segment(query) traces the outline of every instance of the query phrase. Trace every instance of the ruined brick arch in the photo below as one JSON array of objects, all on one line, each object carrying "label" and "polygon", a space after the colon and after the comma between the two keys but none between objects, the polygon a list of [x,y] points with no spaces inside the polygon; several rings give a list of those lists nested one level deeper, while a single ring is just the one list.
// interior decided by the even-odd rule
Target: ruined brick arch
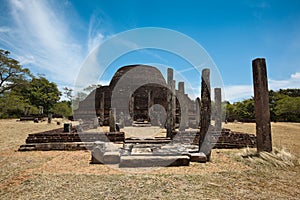
[{"label": "ruined brick arch", "polygon": [[164,78],[161,73],[157,68],[151,66],[145,65],[131,65],[120,68],[115,74],[110,84],[111,90],[111,105],[110,107],[115,109],[117,116],[121,114],[132,121],[139,120],[149,120],[149,116],[148,111],[150,107],[154,104],[154,101],[165,106],[163,101],[166,101],[166,97],[167,85]]},{"label": "ruined brick arch", "polygon": [[[131,125],[133,120],[150,120],[149,109],[154,105],[159,105],[167,111],[167,93],[171,90],[170,85],[167,84],[165,79],[159,70],[153,66],[145,65],[130,65],[119,68],[108,85],[99,87],[91,93],[88,96],[84,101],[80,102],[79,109],[74,111],[74,115],[78,119],[84,119],[89,120],[98,116],[104,125],[109,125],[109,112],[112,108],[116,110],[116,116],[117,120],[122,117],[126,118],[127,125]],[[176,107],[174,112],[175,116],[175,123],[180,123],[181,109],[180,92],[174,89],[175,103]],[[185,95],[191,105],[193,102]],[[136,105],[134,102],[134,98],[136,98]],[[148,99],[152,96],[152,98]]]},{"label": "ruined brick arch", "polygon": [[[143,85],[135,90],[135,92],[131,95],[130,102],[128,102],[130,108],[132,103],[134,105],[133,109],[130,114],[131,118],[136,121],[141,120],[145,120],[150,121],[152,125],[160,125],[160,124],[164,125],[165,120],[163,119],[167,116],[161,116],[166,114],[168,108],[167,97],[167,93],[172,91],[166,86],[164,86],[157,84],[150,83],[152,84],[147,84]],[[179,101],[175,94],[177,106],[180,113],[180,106]]]}]

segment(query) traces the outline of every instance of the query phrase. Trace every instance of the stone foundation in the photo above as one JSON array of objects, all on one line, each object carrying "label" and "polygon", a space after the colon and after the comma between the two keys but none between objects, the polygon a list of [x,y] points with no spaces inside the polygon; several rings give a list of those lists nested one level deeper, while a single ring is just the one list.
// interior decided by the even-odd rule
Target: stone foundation
[{"label": "stone foundation", "polygon": [[[256,147],[256,136],[253,134],[242,133],[238,132],[234,132],[229,129],[223,129],[221,132],[213,131],[210,133],[210,137],[209,141],[214,145],[214,148],[224,149],[233,148],[243,148],[247,147],[252,148]],[[200,137],[200,132],[198,131],[175,131],[177,132],[173,132],[173,142],[177,143],[190,144],[198,145]]]},{"label": "stone foundation", "polygon": [[85,132],[79,133],[75,132],[67,133],[63,132],[63,128],[53,130],[34,134],[29,134],[26,140],[26,144],[20,146],[19,151],[42,150],[82,150],[89,149],[90,146],[92,146],[93,142],[97,141],[110,142],[125,142],[125,132]]}]

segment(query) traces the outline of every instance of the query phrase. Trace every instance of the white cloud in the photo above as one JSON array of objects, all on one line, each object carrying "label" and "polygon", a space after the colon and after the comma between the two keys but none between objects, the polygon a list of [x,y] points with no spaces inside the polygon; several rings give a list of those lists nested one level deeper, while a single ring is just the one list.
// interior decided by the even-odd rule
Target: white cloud
[{"label": "white cloud", "polygon": [[36,62],[35,57],[30,54],[27,55],[25,55],[19,56],[18,54],[16,59],[20,62],[21,65],[25,65],[37,63]]},{"label": "white cloud", "polygon": [[29,3],[25,1],[13,0],[9,1],[10,7],[10,26],[3,30],[13,30],[8,34],[1,34],[4,31],[0,31],[0,39],[12,52],[13,55],[16,56],[23,65],[30,64],[31,71],[43,72],[53,81],[67,84],[72,82],[85,55],[82,48],[79,44],[79,41],[72,37],[73,35],[68,26],[68,22],[58,6],[51,2],[34,0]]},{"label": "white cloud", "polygon": [[[253,86],[251,85],[237,85],[233,86],[225,86],[225,99],[231,102],[234,102],[249,98],[254,95],[253,90]],[[295,72],[297,73],[292,74],[289,79],[283,80],[277,80],[269,79],[268,83],[269,89],[269,90],[273,90],[275,91],[280,89],[295,88],[300,88],[300,72]]]},{"label": "white cloud", "polygon": [[283,89],[292,88],[300,88],[300,74],[299,72],[295,72],[297,73],[292,74],[289,79],[285,80],[269,80],[269,88],[271,88],[273,90]]},{"label": "white cloud", "polygon": [[110,32],[111,27],[111,20],[105,13],[98,10],[99,11],[95,13],[91,16],[88,27],[88,33],[87,31],[88,37],[88,39],[87,44],[89,54],[90,53],[106,39],[112,35]]},{"label": "white cloud", "polygon": [[[100,44],[105,37],[99,30],[99,26],[94,26],[92,21],[90,24],[91,30],[85,32],[89,34],[87,39],[78,34],[79,29],[85,26],[80,20],[74,19],[74,11],[70,3],[61,4],[60,1],[47,1],[33,0],[29,3],[26,1],[12,0],[8,2],[10,10],[6,15],[5,24],[1,24],[5,22],[0,17],[0,43],[9,50],[15,58],[19,60],[22,65],[27,65],[33,72],[46,74],[49,79],[61,85],[73,85],[78,74],[82,63],[91,50]],[[72,14],[72,18],[68,17]]]},{"label": "white cloud", "polygon": [[0,29],[0,33],[7,33],[11,31],[11,29],[10,28],[5,26],[1,26]]},{"label": "white cloud", "polygon": [[291,75],[291,78],[294,79],[300,79],[300,72],[296,72],[296,73]]},{"label": "white cloud", "polygon": [[88,46],[88,51],[90,52],[103,42],[104,38],[104,35],[102,33],[98,33],[93,37],[89,37]]},{"label": "white cloud", "polygon": [[224,90],[225,95],[225,99],[231,102],[233,102],[245,99],[250,97],[253,96],[253,86],[251,85],[235,85],[233,86],[225,86],[225,92]]}]

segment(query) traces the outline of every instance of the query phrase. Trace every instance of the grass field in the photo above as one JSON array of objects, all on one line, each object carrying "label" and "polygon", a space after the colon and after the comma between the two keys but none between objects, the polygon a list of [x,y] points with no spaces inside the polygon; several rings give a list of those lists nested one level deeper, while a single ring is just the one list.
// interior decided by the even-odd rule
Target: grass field
[{"label": "grass field", "polygon": [[[16,122],[16,120],[0,120],[0,199],[300,199],[300,169],[299,164],[300,142],[300,124],[290,123],[272,123],[273,145],[279,149],[284,148],[296,156],[294,166],[277,167],[261,162],[253,162],[249,159],[239,156],[246,150],[213,150],[211,162],[205,164],[193,163],[188,167],[171,167],[167,168],[122,170],[104,165],[89,165],[90,151],[81,151],[17,152],[18,147],[25,142],[26,137],[30,133],[53,129],[58,127],[54,122],[50,125],[44,122],[36,124],[29,122]],[[249,124],[229,123],[224,126],[236,131],[255,133],[255,124]]]}]

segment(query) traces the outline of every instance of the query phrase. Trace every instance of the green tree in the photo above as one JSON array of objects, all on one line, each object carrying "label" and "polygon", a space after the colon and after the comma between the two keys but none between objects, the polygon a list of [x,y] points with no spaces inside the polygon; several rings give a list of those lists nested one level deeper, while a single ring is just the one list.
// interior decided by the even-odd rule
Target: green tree
[{"label": "green tree", "polygon": [[228,121],[232,121],[236,120],[240,121],[249,122],[255,120],[254,102],[253,98],[245,100],[244,100],[240,102],[237,102],[233,104],[231,104],[228,102],[227,101],[226,110],[226,120]]},{"label": "green tree", "polygon": [[68,117],[72,115],[72,110],[71,105],[69,101],[62,101],[57,103],[50,109],[51,113],[63,116],[64,117]]},{"label": "green tree", "polygon": [[233,122],[236,118],[237,120],[237,117],[235,111],[235,106],[229,102],[227,100],[226,105],[226,121],[231,122]]},{"label": "green tree", "polygon": [[287,96],[279,100],[278,101],[276,104],[275,111],[278,121],[285,121],[300,122],[300,97],[293,97]]},{"label": "green tree", "polygon": [[44,77],[40,77],[38,78],[33,78],[29,84],[29,86],[22,92],[24,97],[25,97],[29,100],[30,104],[36,107],[41,106],[43,106],[46,113],[50,111],[50,109],[55,105],[53,104],[57,103],[60,98],[61,93],[58,89],[56,84],[52,82],[50,82]]},{"label": "green tree", "polygon": [[14,59],[9,57],[10,52],[0,49],[0,94],[2,94],[6,91],[10,90],[19,85],[25,84],[29,82],[28,81],[32,76],[28,68],[22,68],[18,61]]},{"label": "green tree", "polygon": [[278,92],[279,94],[286,95],[290,97],[300,97],[300,89],[280,89]]}]

